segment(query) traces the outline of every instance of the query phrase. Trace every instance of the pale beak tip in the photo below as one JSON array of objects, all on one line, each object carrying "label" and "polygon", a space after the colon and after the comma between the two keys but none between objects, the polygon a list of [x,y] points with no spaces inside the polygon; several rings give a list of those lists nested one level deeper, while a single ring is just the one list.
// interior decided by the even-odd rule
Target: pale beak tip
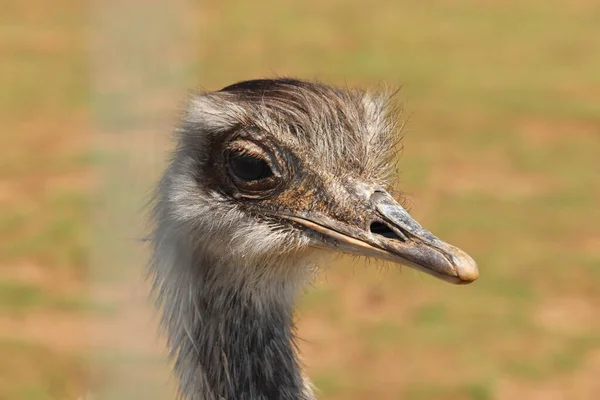
[{"label": "pale beak tip", "polygon": [[460,257],[455,257],[455,267],[458,279],[460,279],[459,284],[468,284],[473,282],[479,277],[479,273],[477,265],[473,258],[464,252]]}]

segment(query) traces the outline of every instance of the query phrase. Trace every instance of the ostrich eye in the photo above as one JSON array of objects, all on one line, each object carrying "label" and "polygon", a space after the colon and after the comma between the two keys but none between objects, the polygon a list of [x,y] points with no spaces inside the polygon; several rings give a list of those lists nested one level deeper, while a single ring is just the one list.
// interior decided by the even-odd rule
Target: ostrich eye
[{"label": "ostrich eye", "polygon": [[229,169],[234,178],[240,181],[247,182],[258,181],[273,176],[273,172],[265,160],[256,156],[244,154],[234,154],[229,154],[228,161]]},{"label": "ostrich eye", "polygon": [[228,176],[226,188],[229,188],[229,194],[236,198],[264,199],[276,193],[283,182],[282,168],[273,152],[264,146],[250,140],[244,140],[242,139],[233,141],[227,144],[223,152],[224,171]]}]

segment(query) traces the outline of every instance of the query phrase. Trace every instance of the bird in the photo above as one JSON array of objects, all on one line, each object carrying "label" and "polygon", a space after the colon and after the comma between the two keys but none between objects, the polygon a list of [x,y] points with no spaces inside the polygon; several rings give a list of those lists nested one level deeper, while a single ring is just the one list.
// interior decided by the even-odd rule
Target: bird
[{"label": "bird", "polygon": [[456,285],[470,283],[478,278],[477,263],[464,251],[443,241],[421,226],[405,209],[394,185],[401,132],[398,114],[401,107],[394,106],[394,94],[382,89],[374,90],[338,87],[315,81],[279,77],[241,81],[215,91],[202,91],[191,94],[173,135],[173,147],[163,174],[156,185],[150,220],[151,259],[149,266],[152,286],[181,398],[193,400],[314,400],[316,391],[302,371],[295,340],[294,309],[306,284],[311,282],[331,254],[345,253],[405,265]]}]

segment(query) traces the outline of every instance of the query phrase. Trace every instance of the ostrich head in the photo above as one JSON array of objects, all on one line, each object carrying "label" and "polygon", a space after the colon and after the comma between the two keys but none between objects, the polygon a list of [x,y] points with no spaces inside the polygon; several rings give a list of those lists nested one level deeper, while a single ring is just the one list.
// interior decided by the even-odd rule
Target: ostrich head
[{"label": "ostrich head", "polygon": [[395,164],[398,133],[388,106],[389,97],[355,90],[343,90],[316,83],[287,79],[242,81],[216,92],[194,95],[177,134],[176,146],[170,163],[158,187],[154,216],[153,255],[152,269],[177,374],[182,394],[192,399],[309,399],[312,392],[300,372],[293,344],[292,308],[299,289],[308,279],[320,255],[327,251],[367,256],[406,265],[452,283],[470,283],[478,277],[476,264],[465,252],[442,241],[420,226],[390,194]]}]

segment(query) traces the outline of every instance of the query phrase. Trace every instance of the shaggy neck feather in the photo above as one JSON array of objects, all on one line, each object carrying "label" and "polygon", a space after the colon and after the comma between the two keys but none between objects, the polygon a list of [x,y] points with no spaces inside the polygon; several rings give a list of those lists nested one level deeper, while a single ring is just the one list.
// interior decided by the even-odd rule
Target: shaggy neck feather
[{"label": "shaggy neck feather", "polygon": [[[182,393],[186,398],[194,400],[256,400],[307,400],[313,398],[308,382],[304,380],[300,370],[294,344],[293,305],[298,286],[288,278],[269,282],[262,287],[245,277],[256,278],[256,274],[241,273],[248,265],[234,266],[204,254],[185,255],[184,246],[178,246],[180,251],[170,251],[174,258],[167,270],[157,273],[157,285],[164,308],[164,321]],[[252,267],[258,274],[261,267]]]}]

